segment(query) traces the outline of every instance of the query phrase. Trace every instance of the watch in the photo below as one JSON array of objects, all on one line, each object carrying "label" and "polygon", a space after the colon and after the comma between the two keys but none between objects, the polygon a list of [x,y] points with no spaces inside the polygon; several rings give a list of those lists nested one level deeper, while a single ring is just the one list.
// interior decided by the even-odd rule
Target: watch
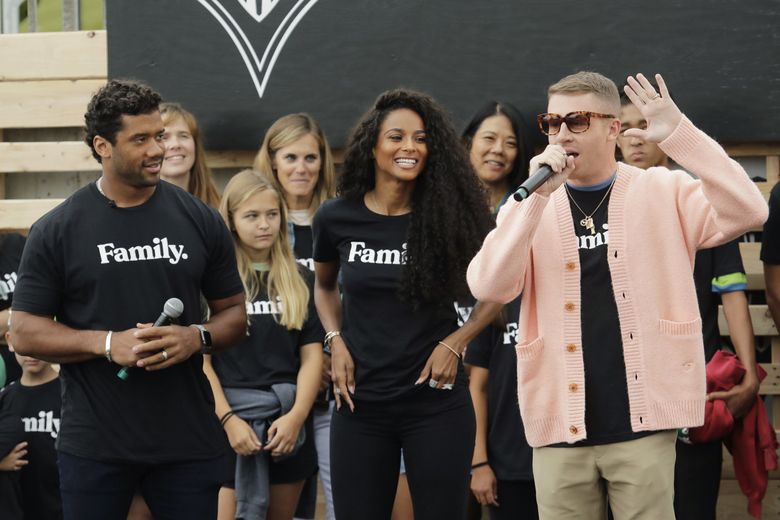
[{"label": "watch", "polygon": [[210,332],[201,324],[193,324],[190,326],[197,328],[200,334],[201,342],[201,354],[210,354],[212,350],[212,340]]}]

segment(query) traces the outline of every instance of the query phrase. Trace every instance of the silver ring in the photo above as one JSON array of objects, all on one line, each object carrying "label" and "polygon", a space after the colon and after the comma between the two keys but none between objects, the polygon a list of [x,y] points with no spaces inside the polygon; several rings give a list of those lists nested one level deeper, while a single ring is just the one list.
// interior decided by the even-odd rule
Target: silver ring
[{"label": "silver ring", "polygon": [[436,388],[439,382],[431,378],[429,381],[429,384],[430,388]]},{"label": "silver ring", "polygon": [[337,387],[335,387],[333,391],[334,394],[337,395],[341,395],[341,390]]},{"label": "silver ring", "polygon": [[168,354],[166,350],[164,349],[162,349],[161,354],[162,352],[163,360],[163,361],[167,361],[168,359]]},{"label": "silver ring", "polygon": [[661,98],[661,96],[657,91],[651,99],[653,101],[657,99]]},{"label": "silver ring", "polygon": [[442,389],[445,390],[453,390],[454,386],[454,384],[449,383],[451,384],[446,384],[442,385]]}]

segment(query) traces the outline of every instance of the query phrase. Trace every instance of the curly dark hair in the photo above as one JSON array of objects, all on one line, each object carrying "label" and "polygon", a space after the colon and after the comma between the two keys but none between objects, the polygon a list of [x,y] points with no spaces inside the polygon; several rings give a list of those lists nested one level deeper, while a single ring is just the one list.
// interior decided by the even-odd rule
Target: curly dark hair
[{"label": "curly dark hair", "polygon": [[93,156],[101,164],[103,159],[96,153],[93,144],[94,137],[99,135],[107,140],[112,144],[116,144],[116,135],[122,127],[122,115],[132,115],[147,114],[159,109],[162,99],[158,93],[143,83],[127,80],[111,80],[95,94],[89,102],[85,116],[85,141],[90,148]]},{"label": "curly dark hair", "polygon": [[426,136],[427,156],[425,166],[416,181],[412,201],[411,221],[407,238],[407,263],[403,268],[400,289],[401,298],[417,307],[421,304],[455,300],[469,295],[465,274],[469,263],[480,247],[485,236],[494,225],[485,201],[485,194],[448,116],[436,101],[428,95],[405,89],[394,89],[380,95],[373,106],[361,119],[350,136],[345,153],[343,169],[337,192],[343,197],[359,199],[375,187],[375,161],[373,155],[381,126],[389,113],[401,109],[410,109],[420,116],[424,124]]},{"label": "curly dark hair", "polygon": [[509,120],[517,140],[517,155],[512,168],[507,177],[508,188],[514,192],[528,176],[529,163],[534,151],[530,128],[520,112],[515,106],[507,102],[489,101],[476,112],[463,131],[462,140],[467,150],[470,150],[474,136],[485,119],[497,115],[503,115]]}]

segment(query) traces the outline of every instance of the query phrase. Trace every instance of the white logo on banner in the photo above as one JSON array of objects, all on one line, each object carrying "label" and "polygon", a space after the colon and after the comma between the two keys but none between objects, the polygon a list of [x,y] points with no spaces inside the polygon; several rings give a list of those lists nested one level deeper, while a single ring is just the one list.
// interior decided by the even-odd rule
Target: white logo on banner
[{"label": "white logo on banner", "polygon": [[[279,24],[260,58],[237,21],[222,4],[219,0],[197,0],[201,5],[217,20],[230,37],[242,58],[249,73],[258,95],[261,100],[275,64],[284,46],[293,30],[312,7],[316,4],[318,0],[297,0]],[[261,23],[279,4],[281,0],[237,0],[244,9],[257,23]]]}]

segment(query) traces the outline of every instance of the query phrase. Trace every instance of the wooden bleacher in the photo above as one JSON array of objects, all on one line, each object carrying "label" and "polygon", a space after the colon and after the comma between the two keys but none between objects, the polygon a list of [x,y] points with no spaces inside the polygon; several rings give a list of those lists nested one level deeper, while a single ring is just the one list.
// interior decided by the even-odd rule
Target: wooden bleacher
[{"label": "wooden bleacher", "polygon": [[[48,172],[67,174],[81,172],[98,174],[99,166],[84,143],[76,138],[66,141],[47,138],[51,129],[71,129],[74,136],[82,125],[85,108],[92,94],[107,80],[107,40],[105,31],[0,35],[0,176],[0,231],[25,230],[40,216],[60,202],[61,198],[28,198],[6,199],[7,175]],[[756,335],[771,337],[772,362],[763,366],[769,374],[761,388],[761,393],[767,396],[780,396],[780,337],[765,305],[752,305],[751,314]],[[780,176],[780,143],[757,143],[725,146],[730,155],[736,158],[759,157],[765,161],[767,182],[758,184],[766,197]],[[719,519],[746,518],[746,503],[734,479],[730,459],[726,456],[719,507]],[[208,152],[208,161],[212,168],[236,170],[251,165],[255,150]],[[744,243],[741,248],[751,290],[764,290],[762,265],[759,259],[760,244]],[[764,504],[766,519],[780,514],[780,472],[774,472]],[[37,138],[23,141],[4,139],[4,133],[14,132],[22,128]],[[780,397],[771,400],[775,428],[780,431]],[[724,334],[728,333],[725,320],[721,319],[721,328]]]}]

